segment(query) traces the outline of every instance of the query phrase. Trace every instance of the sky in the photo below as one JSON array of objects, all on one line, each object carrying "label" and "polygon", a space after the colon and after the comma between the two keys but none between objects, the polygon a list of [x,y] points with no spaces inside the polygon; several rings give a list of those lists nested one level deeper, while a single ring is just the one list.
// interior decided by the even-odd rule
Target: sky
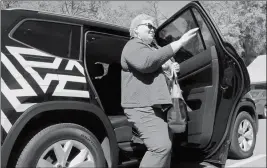
[{"label": "sky", "polygon": [[[176,12],[188,3],[191,1],[159,1],[159,6],[160,10],[164,15],[169,17],[176,13]],[[112,5],[112,7],[116,8],[117,6],[125,4],[131,9],[137,9],[142,7],[145,3],[145,1],[110,1]]]},{"label": "sky", "polygon": [[262,55],[258,56],[248,67],[247,66],[248,70],[250,77],[251,83],[266,82],[266,55]]}]

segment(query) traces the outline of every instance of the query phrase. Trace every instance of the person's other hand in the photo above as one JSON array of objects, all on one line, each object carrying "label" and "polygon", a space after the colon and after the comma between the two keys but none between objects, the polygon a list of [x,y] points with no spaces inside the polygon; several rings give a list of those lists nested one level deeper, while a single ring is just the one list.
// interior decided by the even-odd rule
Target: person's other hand
[{"label": "person's other hand", "polygon": [[193,29],[192,29],[188,31],[179,39],[184,47],[196,34],[199,29],[200,28],[195,28]]},{"label": "person's other hand", "polygon": [[178,73],[180,70],[180,65],[176,62],[175,61],[172,65],[172,67],[175,73]]}]

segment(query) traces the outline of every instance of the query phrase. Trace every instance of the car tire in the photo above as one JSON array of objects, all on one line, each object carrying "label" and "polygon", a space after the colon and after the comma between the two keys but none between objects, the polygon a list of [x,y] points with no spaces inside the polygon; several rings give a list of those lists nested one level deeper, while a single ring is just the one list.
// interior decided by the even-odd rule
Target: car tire
[{"label": "car tire", "polygon": [[16,167],[51,167],[52,165],[58,167],[68,167],[73,166],[77,167],[82,165],[88,167],[106,167],[106,164],[103,151],[99,142],[92,132],[81,126],[76,124],[68,123],[63,123],[50,126],[44,129],[34,136],[29,142],[23,150],[19,157],[17,162]]},{"label": "car tire", "polygon": [[230,146],[229,157],[235,159],[244,159],[249,157],[253,155],[254,147],[255,149],[256,137],[256,126],[255,121],[254,121],[249,113],[245,111],[241,111],[238,115],[235,121],[233,133]]}]

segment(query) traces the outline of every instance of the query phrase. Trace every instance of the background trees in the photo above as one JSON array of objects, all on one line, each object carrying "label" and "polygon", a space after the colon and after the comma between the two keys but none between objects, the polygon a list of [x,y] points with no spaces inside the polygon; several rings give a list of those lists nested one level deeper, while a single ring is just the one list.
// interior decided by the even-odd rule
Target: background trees
[{"label": "background trees", "polygon": [[201,2],[211,15],[223,34],[224,38],[234,46],[247,65],[248,65],[259,55],[266,54],[266,1],[201,1]]},{"label": "background trees", "polygon": [[17,1],[0,1],[0,9],[5,9],[13,7],[15,7],[15,5],[19,2]]},{"label": "background trees", "polygon": [[[248,65],[259,55],[266,54],[266,1],[247,1],[244,0],[240,1],[200,1],[210,14],[218,26],[226,40],[234,46],[247,65]],[[0,8],[3,9],[14,7],[24,8],[38,10],[49,11],[69,15],[83,17],[119,25],[125,27],[129,27],[132,19],[139,13],[145,13],[154,17],[157,27],[170,16],[165,16],[159,9],[160,1],[146,1],[142,8],[133,10],[128,7],[126,2],[117,8],[112,8],[112,1],[76,1],[72,0],[70,1],[1,1]]]}]

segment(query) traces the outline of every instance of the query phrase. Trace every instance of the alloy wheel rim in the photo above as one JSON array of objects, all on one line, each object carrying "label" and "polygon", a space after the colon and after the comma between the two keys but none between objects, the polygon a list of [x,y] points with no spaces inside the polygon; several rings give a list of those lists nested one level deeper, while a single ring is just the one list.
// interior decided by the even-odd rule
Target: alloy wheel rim
[{"label": "alloy wheel rim", "polygon": [[63,140],[55,143],[46,149],[38,160],[36,168],[46,168],[50,167],[57,168],[78,167],[95,167],[95,161],[89,149],[84,145],[82,143],[75,140]]},{"label": "alloy wheel rim", "polygon": [[254,141],[254,136],[252,124],[246,119],[242,121],[239,126],[238,131],[238,139],[239,147],[240,147],[242,151],[246,152],[250,150]]}]

